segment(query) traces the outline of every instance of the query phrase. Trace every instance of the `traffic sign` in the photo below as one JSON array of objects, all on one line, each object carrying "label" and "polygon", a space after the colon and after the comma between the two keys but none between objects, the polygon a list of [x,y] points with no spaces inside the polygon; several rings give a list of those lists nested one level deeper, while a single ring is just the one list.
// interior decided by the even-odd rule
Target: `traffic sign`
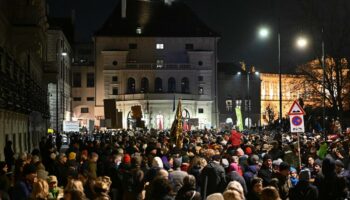
[{"label": "traffic sign", "polygon": [[297,133],[304,132],[305,130],[304,128],[304,124],[303,115],[291,115],[290,118],[290,122],[291,132],[293,133]]},{"label": "traffic sign", "polygon": [[299,104],[297,101],[294,101],[289,111],[288,115],[305,115],[305,111],[303,109]]}]

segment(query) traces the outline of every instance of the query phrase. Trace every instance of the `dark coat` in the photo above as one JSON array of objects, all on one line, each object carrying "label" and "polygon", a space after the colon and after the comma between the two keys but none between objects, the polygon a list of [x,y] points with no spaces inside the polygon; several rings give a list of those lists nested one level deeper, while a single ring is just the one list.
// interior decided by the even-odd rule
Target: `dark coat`
[{"label": "dark coat", "polygon": [[246,183],[243,177],[239,175],[236,171],[233,171],[231,172],[227,175],[227,183],[231,181],[236,181],[240,183],[244,191],[245,196],[248,192]]},{"label": "dark coat", "polygon": [[318,194],[318,188],[305,181],[300,181],[293,189],[292,187],[289,193],[289,199],[292,200],[302,200],[300,199],[307,200],[317,200],[319,195]]},{"label": "dark coat", "polygon": [[[207,196],[211,194],[219,192],[219,194],[223,192],[227,184],[225,175],[225,171],[223,167],[219,164],[213,161],[210,161],[206,167],[202,170],[201,177],[201,194]],[[205,184],[207,184],[207,187],[205,187]],[[205,190],[206,188],[206,192],[205,194]]]},{"label": "dark coat", "polygon": [[263,186],[268,186],[270,184],[272,175],[273,174],[272,169],[270,169],[267,167],[263,165],[259,171],[258,173],[258,177],[262,178],[263,180]]}]

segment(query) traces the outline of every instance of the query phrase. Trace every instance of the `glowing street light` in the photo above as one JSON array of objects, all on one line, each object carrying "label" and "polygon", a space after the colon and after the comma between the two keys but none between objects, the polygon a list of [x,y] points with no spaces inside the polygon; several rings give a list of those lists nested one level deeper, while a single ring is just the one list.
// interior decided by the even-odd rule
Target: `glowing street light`
[{"label": "glowing street light", "polygon": [[259,29],[259,37],[262,38],[267,38],[269,35],[269,29],[265,27],[263,27]]},{"label": "glowing street light", "polygon": [[308,44],[308,40],[304,37],[298,37],[296,41],[296,43],[297,47],[302,49],[306,48],[306,47]]}]

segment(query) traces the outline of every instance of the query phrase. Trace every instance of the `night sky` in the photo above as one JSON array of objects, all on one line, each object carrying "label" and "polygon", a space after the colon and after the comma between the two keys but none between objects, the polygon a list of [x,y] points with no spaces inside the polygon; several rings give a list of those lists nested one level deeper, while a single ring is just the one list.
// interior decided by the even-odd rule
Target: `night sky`
[{"label": "night sky", "polygon": [[[278,0],[181,0],[186,2],[199,17],[211,28],[220,34],[221,38],[219,42],[219,62],[238,62],[243,60],[249,65],[254,65],[257,70],[265,72],[277,72],[277,32],[278,16],[280,16],[281,50],[281,58],[282,72],[293,72],[296,65],[303,63],[311,59],[311,51],[307,49],[302,50],[295,48],[295,39],[297,35],[302,33],[305,28],[301,21],[302,16],[301,7],[296,0],[285,0],[278,6]],[[77,41],[89,41],[93,32],[99,29],[112,11],[118,0],[48,0],[50,8],[49,11],[50,16],[58,17],[71,16],[71,9],[74,9],[76,18],[75,24],[76,28],[76,33],[75,37]],[[257,37],[257,30],[261,25],[269,26],[271,30],[271,36],[266,40],[262,40]]]}]

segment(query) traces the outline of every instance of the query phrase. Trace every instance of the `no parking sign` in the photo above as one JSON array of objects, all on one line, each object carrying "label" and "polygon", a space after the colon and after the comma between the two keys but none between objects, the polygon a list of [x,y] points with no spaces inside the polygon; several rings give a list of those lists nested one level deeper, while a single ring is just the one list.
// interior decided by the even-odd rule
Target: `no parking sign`
[{"label": "no parking sign", "polygon": [[290,119],[290,125],[292,134],[293,133],[300,133],[305,131],[304,125],[304,121],[303,116],[305,113],[301,106],[299,105],[297,101],[294,101],[294,102],[288,114]]}]

